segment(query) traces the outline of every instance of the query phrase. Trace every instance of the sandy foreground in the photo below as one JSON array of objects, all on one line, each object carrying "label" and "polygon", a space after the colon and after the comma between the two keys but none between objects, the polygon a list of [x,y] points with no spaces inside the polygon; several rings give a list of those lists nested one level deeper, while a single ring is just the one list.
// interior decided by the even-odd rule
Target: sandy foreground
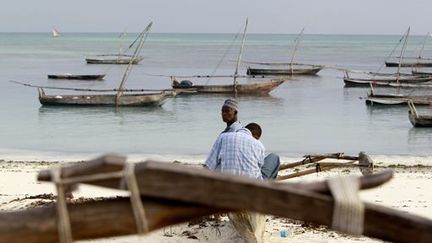
[{"label": "sandy foreground", "polygon": [[[388,168],[394,169],[395,175],[391,181],[377,188],[360,192],[362,200],[400,210],[432,219],[432,192],[429,188],[432,182],[432,159],[428,157],[371,156],[377,166],[375,172]],[[53,201],[55,193],[53,184],[36,182],[37,171],[50,168],[66,162],[54,162],[6,160],[0,160],[0,211],[19,210],[42,205]],[[187,223],[159,230],[143,236],[130,236],[84,241],[79,242],[105,242],[109,243],[132,242],[242,242],[226,217],[219,223],[209,221],[194,225]],[[342,234],[321,226],[314,226],[298,221],[271,216],[267,216],[265,242],[382,242],[382,241],[365,237],[356,237]],[[80,186],[78,190],[74,192],[75,200],[82,198],[107,197],[120,195],[125,196],[129,194],[121,191],[111,190],[90,186]],[[358,168],[345,168],[324,172],[317,173],[288,180],[292,182],[322,180],[329,177],[344,175],[360,175]],[[283,158],[282,161],[286,162],[297,161],[302,158]],[[280,231],[284,229],[287,233],[287,237],[281,237]],[[310,208],[306,210],[319,210]]]}]

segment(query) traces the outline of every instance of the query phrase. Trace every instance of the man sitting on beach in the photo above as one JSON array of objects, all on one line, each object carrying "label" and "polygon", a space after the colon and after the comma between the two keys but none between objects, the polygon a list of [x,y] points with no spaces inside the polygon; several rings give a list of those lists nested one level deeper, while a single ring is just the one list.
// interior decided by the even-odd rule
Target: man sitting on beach
[{"label": "man sitting on beach", "polygon": [[245,128],[241,128],[234,132],[227,132],[223,133],[219,136],[214,144],[210,153],[205,163],[209,169],[233,174],[247,176],[258,179],[272,179],[276,178],[279,166],[279,158],[276,154],[271,154],[265,158],[265,149],[262,143],[258,140],[262,133],[261,127],[255,123],[250,123]]}]

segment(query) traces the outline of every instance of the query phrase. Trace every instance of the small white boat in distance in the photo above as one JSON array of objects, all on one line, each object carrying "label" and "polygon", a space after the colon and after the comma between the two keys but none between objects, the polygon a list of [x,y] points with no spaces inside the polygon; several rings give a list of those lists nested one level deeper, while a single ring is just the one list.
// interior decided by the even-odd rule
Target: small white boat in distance
[{"label": "small white boat in distance", "polygon": [[58,37],[59,36],[59,32],[56,30],[57,29],[53,27],[52,30],[52,36],[54,37]]}]

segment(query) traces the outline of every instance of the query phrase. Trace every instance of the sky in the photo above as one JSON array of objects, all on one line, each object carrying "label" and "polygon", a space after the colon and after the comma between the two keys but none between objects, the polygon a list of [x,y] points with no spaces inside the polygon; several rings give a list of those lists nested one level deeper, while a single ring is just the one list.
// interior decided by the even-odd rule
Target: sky
[{"label": "sky", "polygon": [[432,30],[432,0],[283,0],[104,0],[0,0],[0,32],[49,32],[54,25],[60,32],[122,32],[126,30],[130,32],[139,32],[152,20],[154,24],[152,30],[157,33],[237,33],[247,17],[249,18],[248,33],[299,33],[304,26],[306,34],[403,34],[410,25],[412,34],[423,35]]}]

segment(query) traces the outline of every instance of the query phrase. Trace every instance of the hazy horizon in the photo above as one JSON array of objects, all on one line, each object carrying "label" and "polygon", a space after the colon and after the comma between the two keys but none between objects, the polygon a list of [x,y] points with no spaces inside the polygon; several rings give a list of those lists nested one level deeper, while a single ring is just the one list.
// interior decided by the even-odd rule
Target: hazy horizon
[{"label": "hazy horizon", "polygon": [[72,1],[44,0],[37,1],[11,0],[2,0],[0,11],[0,32],[13,33],[49,32],[54,25],[62,33],[100,33],[139,32],[150,21],[154,22],[152,32],[157,33],[237,33],[247,16],[249,20],[248,33],[265,34],[297,34],[305,27],[305,34],[382,35],[402,35],[410,25],[411,33],[415,35],[423,35],[430,31],[429,23],[430,9],[432,9],[432,1],[420,0],[407,1],[397,0],[385,0],[377,1],[367,0],[359,1],[329,0],[325,1],[307,0],[296,2],[281,0],[270,0],[266,1],[252,0],[239,0],[235,1],[223,0],[216,1],[194,0],[173,1],[165,0],[154,0],[142,1],[126,0],[122,1],[102,0],[85,1],[81,0]]}]

